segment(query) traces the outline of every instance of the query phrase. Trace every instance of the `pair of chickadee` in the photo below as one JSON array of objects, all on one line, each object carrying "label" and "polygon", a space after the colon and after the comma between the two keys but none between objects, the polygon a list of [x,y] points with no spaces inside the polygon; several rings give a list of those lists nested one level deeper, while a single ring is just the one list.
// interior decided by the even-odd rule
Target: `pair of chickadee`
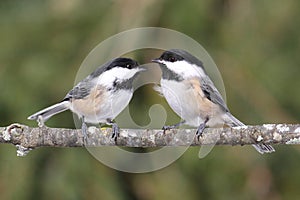
[{"label": "pair of chickadee", "polygon": [[[177,49],[172,49],[164,52],[159,58],[152,60],[152,62],[158,63],[162,71],[162,74],[160,91],[166,99],[171,108],[184,120],[179,123],[171,126],[165,126],[164,129],[168,129],[175,128],[183,124],[198,128],[196,134],[199,138],[206,126],[212,127],[225,124],[231,127],[238,126],[244,126],[244,124],[237,119],[231,114],[222,97],[205,71],[201,61],[186,51]],[[52,116],[68,109],[77,114],[82,120],[82,131],[85,138],[87,134],[87,128],[86,123],[90,123],[94,124],[101,123],[112,125],[112,137],[116,140],[119,134],[119,129],[117,125],[113,120],[129,103],[133,95],[133,81],[141,71],[144,71],[135,60],[128,58],[117,58],[106,63],[98,68],[91,74],[75,86],[65,97],[61,102],[44,109],[27,118],[31,120],[37,120],[41,125]],[[268,153],[276,151],[272,146],[264,144],[255,144],[254,147],[260,153]]]}]

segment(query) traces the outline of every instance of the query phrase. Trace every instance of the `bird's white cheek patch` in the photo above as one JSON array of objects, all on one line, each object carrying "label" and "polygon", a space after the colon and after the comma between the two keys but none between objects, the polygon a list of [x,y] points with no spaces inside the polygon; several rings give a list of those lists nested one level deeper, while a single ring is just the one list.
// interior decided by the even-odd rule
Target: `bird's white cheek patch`
[{"label": "bird's white cheek patch", "polygon": [[112,69],[104,72],[102,73],[98,79],[98,80],[97,84],[102,85],[109,87],[111,87],[116,79],[121,80],[119,81],[130,79],[138,72],[142,70],[138,68],[130,69],[120,67],[116,67]]},{"label": "bird's white cheek patch", "polygon": [[116,67],[114,68],[104,72],[99,76],[97,84],[107,86],[112,86],[116,78],[121,79],[123,79],[125,76],[129,71],[129,69],[118,67]]},{"label": "bird's white cheek patch", "polygon": [[203,69],[200,67],[194,64],[191,64],[185,61],[179,61],[173,62],[175,63],[163,61],[163,65],[164,63],[167,67],[167,68],[176,73],[181,75],[185,78],[191,77],[194,76],[202,77],[206,76],[206,75]]}]

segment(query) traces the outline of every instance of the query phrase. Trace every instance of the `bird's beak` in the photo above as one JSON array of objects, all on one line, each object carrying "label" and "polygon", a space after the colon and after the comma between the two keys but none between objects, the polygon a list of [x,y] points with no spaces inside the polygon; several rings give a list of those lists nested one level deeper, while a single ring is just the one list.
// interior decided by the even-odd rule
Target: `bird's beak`
[{"label": "bird's beak", "polygon": [[156,58],[156,59],[151,60],[152,62],[157,63],[162,63],[160,58]]}]

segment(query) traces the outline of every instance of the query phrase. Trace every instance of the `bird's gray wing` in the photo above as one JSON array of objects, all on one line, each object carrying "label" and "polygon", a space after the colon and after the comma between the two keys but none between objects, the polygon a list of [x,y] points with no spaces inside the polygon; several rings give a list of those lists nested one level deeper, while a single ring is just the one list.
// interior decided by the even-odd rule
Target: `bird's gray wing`
[{"label": "bird's gray wing", "polygon": [[87,78],[80,82],[65,96],[64,100],[75,99],[82,99],[89,95],[91,90],[95,85],[94,86],[93,81],[90,80],[90,77],[87,77]]},{"label": "bird's gray wing", "polygon": [[224,111],[229,112],[229,110],[221,95],[210,79],[203,79],[201,82],[201,89],[203,90],[204,94],[208,99],[214,103],[219,105]]}]

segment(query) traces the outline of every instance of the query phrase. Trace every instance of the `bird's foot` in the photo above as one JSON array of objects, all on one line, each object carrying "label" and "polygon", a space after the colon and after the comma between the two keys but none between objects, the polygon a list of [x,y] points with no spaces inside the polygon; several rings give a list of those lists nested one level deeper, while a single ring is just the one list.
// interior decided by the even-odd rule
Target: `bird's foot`
[{"label": "bird's foot", "polygon": [[202,124],[201,123],[197,129],[196,134],[198,142],[199,141],[201,136],[202,136],[204,130],[206,126],[207,121],[208,123],[209,118],[206,118],[204,122]]},{"label": "bird's foot", "polygon": [[112,126],[112,138],[114,139],[115,143],[117,143],[117,139],[120,135],[120,130],[117,124],[115,123],[113,123]]},{"label": "bird's foot", "polygon": [[201,123],[197,129],[196,135],[197,137],[198,142],[199,140],[202,135],[206,125],[207,124],[203,123],[202,124]]},{"label": "bird's foot", "polygon": [[83,143],[85,147],[87,143],[87,130],[88,132],[87,128],[88,130],[86,123],[83,122],[82,124],[81,131],[82,129],[83,139]]},{"label": "bird's foot", "polygon": [[165,133],[165,131],[168,130],[174,129],[179,127],[180,126],[186,122],[184,121],[182,121],[178,123],[173,125],[169,125],[168,126],[166,125],[162,127],[164,128],[162,128],[164,135]]},{"label": "bird's foot", "polygon": [[113,122],[113,120],[109,119],[107,119],[107,124],[112,126],[112,136],[111,136],[114,140],[117,145],[117,139],[120,135],[120,129],[117,124],[118,123]]}]

